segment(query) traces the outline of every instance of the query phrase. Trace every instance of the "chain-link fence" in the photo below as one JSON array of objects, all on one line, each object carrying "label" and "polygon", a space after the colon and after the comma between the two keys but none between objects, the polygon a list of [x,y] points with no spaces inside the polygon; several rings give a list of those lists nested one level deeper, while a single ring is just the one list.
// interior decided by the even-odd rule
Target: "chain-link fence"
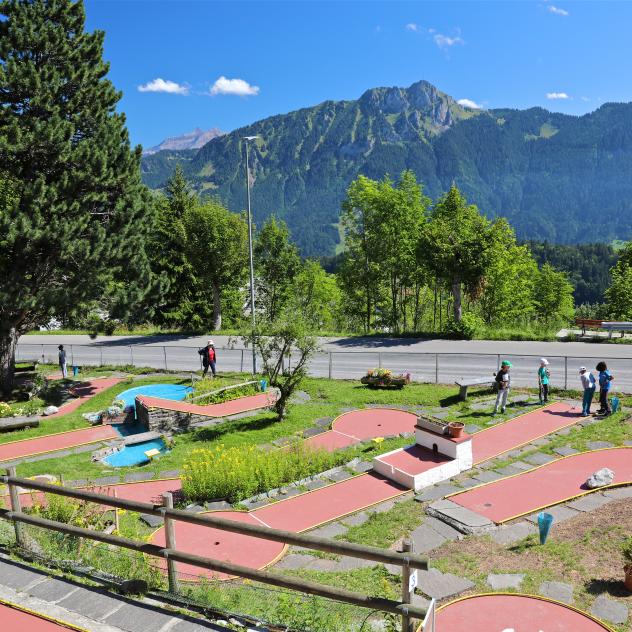
[{"label": "chain-link fence", "polygon": [[[512,382],[518,386],[537,386],[537,371],[540,356],[531,354],[511,355],[472,353],[446,353],[367,351],[319,351],[309,364],[309,374],[315,377],[326,377],[332,379],[360,379],[370,367],[386,367],[397,373],[410,373],[414,382],[451,383],[462,378],[493,376],[503,359],[512,361]],[[202,367],[197,347],[191,346],[144,344],[128,345],[122,343],[108,342],[89,345],[66,345],[68,363],[72,366],[131,366],[173,371],[197,371]],[[580,389],[579,368],[585,366],[593,370],[599,358],[588,356],[549,356],[552,387]],[[252,371],[252,350],[243,348],[222,348],[217,350],[218,358],[217,363],[219,371],[246,372]],[[57,360],[57,345],[20,343],[17,348],[17,361],[36,361],[55,364]],[[621,392],[632,393],[631,359],[627,358],[606,358],[609,368],[615,376],[615,388]],[[292,356],[286,360],[292,364]]]}]

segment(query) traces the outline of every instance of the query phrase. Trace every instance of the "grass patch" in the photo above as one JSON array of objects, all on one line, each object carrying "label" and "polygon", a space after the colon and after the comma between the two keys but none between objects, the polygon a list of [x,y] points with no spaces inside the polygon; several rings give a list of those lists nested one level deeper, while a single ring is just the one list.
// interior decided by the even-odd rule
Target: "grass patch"
[{"label": "grass patch", "polygon": [[348,531],[336,538],[344,541],[383,548],[388,548],[409,534],[422,523],[424,514],[422,504],[412,499],[398,503],[391,509],[384,512],[372,513],[367,521],[360,525],[350,527]]}]

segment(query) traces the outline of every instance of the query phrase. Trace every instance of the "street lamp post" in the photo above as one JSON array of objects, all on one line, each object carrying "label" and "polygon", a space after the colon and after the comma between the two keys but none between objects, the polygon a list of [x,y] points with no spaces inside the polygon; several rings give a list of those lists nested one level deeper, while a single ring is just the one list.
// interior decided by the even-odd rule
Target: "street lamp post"
[{"label": "street lamp post", "polygon": [[256,359],[255,336],[256,322],[255,307],[254,271],[253,254],[252,231],[251,206],[250,186],[249,163],[249,141],[259,138],[259,135],[242,137],[245,141],[246,155],[246,173],[247,195],[247,210],[248,232],[249,256],[250,278],[250,291],[251,309],[252,331],[252,349],[253,375],[257,374]]}]

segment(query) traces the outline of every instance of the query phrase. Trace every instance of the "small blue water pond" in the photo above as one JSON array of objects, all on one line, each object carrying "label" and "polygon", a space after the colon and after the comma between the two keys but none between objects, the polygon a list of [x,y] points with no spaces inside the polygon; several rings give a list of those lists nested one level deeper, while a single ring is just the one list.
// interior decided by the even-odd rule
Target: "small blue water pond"
[{"label": "small blue water pond", "polygon": [[183,400],[187,394],[191,392],[193,388],[178,384],[150,384],[129,389],[119,394],[116,399],[124,401],[126,407],[135,407],[135,399],[137,395],[142,395],[177,401]]},{"label": "small blue water pond", "polygon": [[156,449],[163,453],[166,449],[166,445],[162,439],[157,439],[129,446],[103,459],[104,462],[113,467],[118,467],[140,465],[149,462],[149,460],[144,453],[152,449]]}]

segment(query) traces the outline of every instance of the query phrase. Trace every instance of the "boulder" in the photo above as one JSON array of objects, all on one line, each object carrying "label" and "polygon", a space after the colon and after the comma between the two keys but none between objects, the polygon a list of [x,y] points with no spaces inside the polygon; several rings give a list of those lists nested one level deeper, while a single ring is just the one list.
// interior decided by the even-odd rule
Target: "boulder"
[{"label": "boulder", "polygon": [[602,468],[594,473],[588,478],[586,482],[586,486],[590,489],[594,489],[608,485],[612,484],[615,475],[613,471],[608,468]]},{"label": "boulder", "polygon": [[43,414],[44,416],[48,416],[59,412],[59,408],[51,405],[52,406],[48,406],[44,409]]}]

